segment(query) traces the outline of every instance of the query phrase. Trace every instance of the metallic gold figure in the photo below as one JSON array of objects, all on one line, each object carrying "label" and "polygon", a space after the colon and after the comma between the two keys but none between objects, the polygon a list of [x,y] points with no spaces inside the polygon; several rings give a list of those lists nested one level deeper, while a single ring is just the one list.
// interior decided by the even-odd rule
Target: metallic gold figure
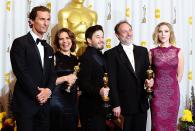
[{"label": "metallic gold figure", "polygon": [[[154,73],[151,66],[150,65],[147,71],[146,70],[147,76],[148,81],[149,80],[153,78],[154,78]],[[148,88],[146,89],[148,93],[154,92],[153,91],[150,87],[146,87]]]},{"label": "metallic gold figure", "polygon": [[[74,70],[73,75],[74,73],[77,77],[77,74],[80,70],[80,66],[79,68],[80,64],[79,62],[78,65],[74,66]],[[71,86],[68,86],[66,89],[66,91],[70,93]]]},{"label": "metallic gold figure", "polygon": [[[103,107],[105,112],[105,116],[106,120],[110,120],[113,119],[112,106],[111,108],[110,100],[109,96],[105,95],[107,96],[102,96],[102,100],[104,101]],[[103,84],[104,88],[109,88],[108,83],[109,82],[108,73],[104,73],[103,80]]]},{"label": "metallic gold figure", "polygon": [[76,52],[77,56],[80,56],[84,51],[86,46],[85,43],[85,32],[87,28],[91,26],[96,24],[97,22],[97,13],[83,6],[84,0],[72,0],[69,4],[59,11],[58,16],[58,29],[64,27],[68,28],[75,33],[76,37],[77,45]]},{"label": "metallic gold figure", "polygon": [[[103,81],[104,83],[104,88],[109,88],[108,85],[108,73],[104,73]],[[103,96],[102,98],[104,102],[108,102],[110,100],[108,96]]]}]

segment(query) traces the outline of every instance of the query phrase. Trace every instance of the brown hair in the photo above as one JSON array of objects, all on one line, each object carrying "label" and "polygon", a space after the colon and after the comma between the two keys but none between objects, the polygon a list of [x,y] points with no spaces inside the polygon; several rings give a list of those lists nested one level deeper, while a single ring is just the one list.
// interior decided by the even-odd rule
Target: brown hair
[{"label": "brown hair", "polygon": [[59,30],[58,31],[55,36],[54,43],[54,50],[56,51],[60,49],[59,41],[59,37],[61,33],[66,32],[70,38],[72,43],[72,45],[70,49],[71,52],[74,52],[76,48],[76,40],[75,36],[73,32],[67,28],[63,28]]},{"label": "brown hair", "polygon": [[160,42],[159,37],[158,39],[159,28],[163,25],[165,25],[169,28],[170,34],[169,42],[173,45],[175,44],[175,37],[172,25],[170,23],[164,22],[162,22],[158,24],[155,28],[153,35],[153,40],[155,44],[159,44]]},{"label": "brown hair", "polygon": [[37,12],[40,11],[46,12],[45,11],[49,13],[50,13],[50,9],[44,6],[37,6],[33,8],[29,14],[28,17],[30,19],[28,22],[31,29],[32,27],[32,25],[30,20],[32,20],[34,21],[37,16]]},{"label": "brown hair", "polygon": [[43,11],[44,12],[45,11],[50,13],[50,9],[44,6],[36,6],[36,8],[35,6],[29,14],[28,18],[32,20],[36,20],[35,19],[37,15],[38,10],[39,11]]},{"label": "brown hair", "polygon": [[128,24],[132,29],[132,25],[128,22],[125,20],[123,21],[119,21],[121,22],[117,23],[114,29],[115,33],[118,34],[119,34],[119,31],[118,30],[120,25],[124,24],[124,23]]}]

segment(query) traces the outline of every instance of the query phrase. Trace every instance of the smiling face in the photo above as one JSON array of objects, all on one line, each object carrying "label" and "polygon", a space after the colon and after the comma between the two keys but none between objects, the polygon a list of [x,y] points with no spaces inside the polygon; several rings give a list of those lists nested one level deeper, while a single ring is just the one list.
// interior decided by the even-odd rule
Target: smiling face
[{"label": "smiling face", "polygon": [[162,25],[159,27],[158,34],[158,38],[161,43],[169,43],[170,39],[170,30],[167,25]]},{"label": "smiling face", "polygon": [[133,32],[132,28],[129,24],[125,23],[121,24],[118,28],[118,33],[116,35],[119,40],[124,44],[127,44],[132,43],[133,39]]},{"label": "smiling face", "polygon": [[35,19],[33,20],[31,20],[32,27],[32,31],[39,36],[42,37],[44,33],[46,33],[48,29],[50,22],[50,13],[46,11],[37,11],[37,15]]},{"label": "smiling face", "polygon": [[104,47],[104,32],[103,34],[102,30],[98,30],[94,32],[91,39],[89,38],[87,38],[87,43],[88,41],[89,46],[91,46],[97,49],[102,50]]},{"label": "smiling face", "polygon": [[59,46],[61,51],[66,52],[70,52],[70,51],[72,44],[71,38],[69,36],[67,32],[62,32],[59,36]]}]

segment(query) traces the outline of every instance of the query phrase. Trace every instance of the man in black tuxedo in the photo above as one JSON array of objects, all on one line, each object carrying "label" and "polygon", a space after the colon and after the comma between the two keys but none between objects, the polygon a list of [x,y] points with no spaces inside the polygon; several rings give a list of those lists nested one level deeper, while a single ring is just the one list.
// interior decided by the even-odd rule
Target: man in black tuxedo
[{"label": "man in black tuxedo", "polygon": [[85,36],[85,38],[87,43],[87,47],[86,50],[79,60],[80,62],[80,71],[78,75],[78,84],[81,91],[81,95],[79,99],[79,109],[81,124],[83,131],[105,131],[106,129],[106,122],[104,114],[103,104],[102,97],[104,96],[108,96],[109,90],[108,88],[104,88],[103,85],[103,78],[104,74],[106,71],[106,66],[104,58],[101,52],[101,51],[104,47],[104,33],[102,27],[103,26],[97,25],[89,27],[86,31]]},{"label": "man in black tuxedo", "polygon": [[53,52],[51,47],[46,42],[43,38],[44,33],[46,33],[50,22],[50,10],[43,6],[38,6],[33,8],[29,15],[29,20],[30,18],[29,24],[32,29],[30,32],[23,36],[15,39],[13,42],[10,54],[11,62],[13,71],[17,79],[14,90],[13,99],[13,110],[15,114],[16,121],[17,127],[17,131],[49,131],[49,99],[51,95],[51,91],[55,84],[55,79],[53,63]]},{"label": "man in black tuxedo", "polygon": [[139,46],[133,45],[133,35],[132,26],[126,21],[120,21],[115,27],[115,33],[120,42],[119,45],[105,52],[105,58],[106,56],[109,77],[110,87],[111,101],[113,108],[114,117],[118,117],[122,114],[124,116],[123,131],[146,131],[147,109],[149,108],[147,96],[144,86],[145,82],[151,87],[153,83],[153,80],[146,80],[146,71],[149,67],[149,63],[148,52],[146,48]]}]

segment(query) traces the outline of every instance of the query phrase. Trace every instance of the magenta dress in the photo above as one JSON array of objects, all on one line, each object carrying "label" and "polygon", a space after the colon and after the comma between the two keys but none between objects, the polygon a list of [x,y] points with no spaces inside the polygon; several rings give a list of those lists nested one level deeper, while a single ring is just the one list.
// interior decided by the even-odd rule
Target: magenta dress
[{"label": "magenta dress", "polygon": [[152,57],[152,64],[154,71],[155,75],[154,82],[153,91],[154,89],[154,96],[151,101],[151,109],[152,127],[152,131],[176,131],[177,119],[179,107],[180,97],[179,86],[177,78],[178,58],[178,53],[180,49],[173,46],[169,46],[171,47],[158,47],[151,49]]}]

